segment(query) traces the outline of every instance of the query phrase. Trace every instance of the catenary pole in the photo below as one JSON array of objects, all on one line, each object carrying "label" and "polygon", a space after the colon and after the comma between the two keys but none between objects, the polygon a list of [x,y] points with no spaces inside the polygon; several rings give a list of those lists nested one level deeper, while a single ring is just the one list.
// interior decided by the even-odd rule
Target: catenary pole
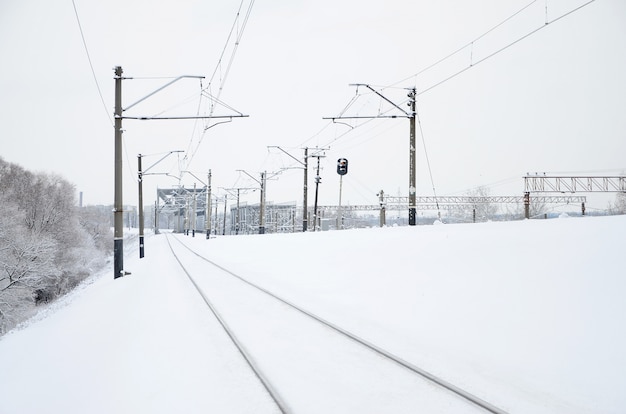
[{"label": "catenary pole", "polygon": [[[410,122],[409,157],[409,225],[413,226],[416,225],[416,146],[415,142],[416,100],[416,87],[411,88],[408,92],[410,112],[408,112],[399,106],[379,92],[367,84],[355,84],[351,86],[362,86],[366,87],[396,108],[400,110],[404,115],[399,116],[409,118]],[[397,118],[399,115],[383,115],[380,114],[371,116],[351,116],[325,117],[322,119],[330,119],[334,121],[338,119],[361,119],[392,118]]]},{"label": "catenary pole", "polygon": [[[206,224],[206,239],[210,239],[211,229],[211,220],[212,222],[211,215],[211,180],[212,176],[211,171],[209,168],[207,185],[206,206],[205,220]],[[217,212],[216,215],[217,218]]]},{"label": "catenary pole", "polygon": [[307,146],[304,149],[304,163],[280,147],[278,146],[270,146],[267,148],[276,148],[290,157],[300,164],[304,167],[304,174],[303,197],[303,218],[302,222],[303,228],[303,232],[306,232],[308,227],[308,157],[309,159]]},{"label": "catenary pole", "polygon": [[193,211],[191,218],[192,232],[192,237],[195,237],[196,228],[197,210],[197,201],[196,188],[196,184],[194,181],[193,201],[192,205]]},{"label": "catenary pole", "polygon": [[259,180],[254,177],[244,170],[236,170],[239,172],[243,173],[252,179],[259,184],[260,188],[260,193],[259,216],[259,234],[265,234],[265,202],[266,198],[265,196],[266,186],[266,182],[267,172],[261,172],[260,175],[261,179]]},{"label": "catenary pole", "polygon": [[223,220],[223,224],[222,235],[225,235],[226,225],[227,204],[228,197],[226,194],[224,197],[224,205]]},{"label": "catenary pole", "polygon": [[316,185],[315,192],[314,211],[313,218],[314,216],[313,231],[317,230],[319,218],[318,217],[318,195],[319,185],[321,181],[321,178],[319,174],[320,166],[320,161],[321,155],[316,155],[317,159],[317,171],[315,179]]},{"label": "catenary pole", "polygon": [[416,95],[416,91],[414,87],[408,94],[411,111],[409,115],[410,127],[409,161],[409,225],[412,226],[416,225],[416,123],[416,103],[415,99]]},{"label": "catenary pole", "polygon": [[141,116],[132,116],[124,117],[122,112],[129,109],[178,81],[185,78],[196,78],[203,79],[203,76],[180,76],[154,91],[132,104],[125,108],[122,107],[122,75],[123,71],[121,66],[114,67],[115,91],[114,126],[114,208],[114,278],[118,278],[131,273],[124,271],[123,260],[123,226],[122,173],[122,119],[153,120],[180,119],[204,119],[248,117],[242,114],[217,116],[212,115],[206,116],[159,117]]},{"label": "catenary pole", "polygon": [[159,234],[158,227],[158,197],[156,201],[155,199],[154,218],[154,234]]},{"label": "catenary pole", "polygon": [[142,258],[144,257],[144,225],[143,202],[142,174],[142,155],[138,154],[138,193],[139,212],[138,210],[139,218],[139,257]]},{"label": "catenary pole", "polygon": [[114,279],[124,276],[123,255],[123,215],[122,182],[122,98],[122,67],[118,66],[114,68],[115,74],[115,92],[114,125],[114,222]]},{"label": "catenary pole", "polygon": [[240,216],[240,190],[238,187],[237,192],[237,198],[236,209],[236,213],[235,234],[237,235],[239,234]]},{"label": "catenary pole", "polygon": [[303,232],[307,232],[308,222],[308,208],[307,204],[308,200],[308,149],[306,146],[304,149],[304,182],[303,215]]},{"label": "catenary pole", "polygon": [[219,199],[216,195],[215,200],[216,198],[215,207],[215,230],[212,231],[217,235],[219,231],[219,217],[218,213],[219,203]]},{"label": "catenary pole", "polygon": [[260,192],[261,192],[260,196],[259,225],[259,234],[265,234],[265,217],[266,183],[266,172],[261,172],[261,178],[260,185],[261,187]]}]

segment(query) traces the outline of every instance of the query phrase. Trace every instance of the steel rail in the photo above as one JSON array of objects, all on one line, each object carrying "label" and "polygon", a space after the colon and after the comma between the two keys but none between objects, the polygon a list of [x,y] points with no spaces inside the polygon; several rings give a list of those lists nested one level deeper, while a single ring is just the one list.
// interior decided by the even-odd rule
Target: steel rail
[{"label": "steel rail", "polygon": [[268,290],[253,283],[194,251],[175,236],[175,240],[192,253],[201,259],[256,289],[270,296],[288,306],[315,320],[333,330],[351,339],[386,358],[406,368],[416,374],[432,382],[483,409],[493,414],[507,414],[507,412],[476,396],[427,371],[420,368],[413,364],[342,328],[302,308],[287,300],[280,297]]},{"label": "steel rail", "polygon": [[240,342],[213,305],[201,289],[196,283],[179,258],[174,251],[167,234],[166,239],[172,253],[184,272],[187,276],[208,307],[214,315],[222,327],[242,356],[268,393],[279,409],[283,414],[287,414],[292,412],[287,406],[283,400],[262,372],[241,342]]}]

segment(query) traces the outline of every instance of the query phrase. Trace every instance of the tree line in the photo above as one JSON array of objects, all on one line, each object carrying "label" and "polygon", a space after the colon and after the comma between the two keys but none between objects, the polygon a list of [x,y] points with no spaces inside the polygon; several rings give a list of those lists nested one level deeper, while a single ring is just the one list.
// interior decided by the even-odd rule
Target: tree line
[{"label": "tree line", "polygon": [[76,206],[75,186],[58,175],[30,172],[15,164],[9,163],[0,158],[0,266],[0,336],[33,314],[38,304],[50,301],[68,292],[95,271],[104,266],[112,248],[110,242],[112,237],[108,216],[93,208],[80,208]]}]

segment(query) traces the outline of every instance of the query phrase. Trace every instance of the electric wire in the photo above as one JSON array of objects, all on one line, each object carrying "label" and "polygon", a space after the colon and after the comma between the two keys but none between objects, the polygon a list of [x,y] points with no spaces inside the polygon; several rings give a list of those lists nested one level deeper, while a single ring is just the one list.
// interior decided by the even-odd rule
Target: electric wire
[{"label": "electric wire", "polygon": [[[353,129],[357,127],[346,123],[341,122],[337,122],[333,119],[328,121],[319,131],[299,144],[300,147],[304,146],[304,145],[320,135],[324,131],[333,124],[340,124],[348,126]],[[343,116],[353,104],[357,101],[360,96],[364,95],[363,93],[359,93],[359,88],[357,84],[354,97],[353,95],[348,103],[344,107],[339,113],[338,118]],[[338,139],[343,136],[348,134],[351,131],[347,131],[340,136],[334,140]],[[322,145],[322,148],[331,145],[330,144]]]},{"label": "electric wire", "polygon": [[421,137],[427,165],[431,182],[433,194],[434,198],[435,196],[435,201],[437,209],[438,218],[441,219],[441,213],[440,208],[437,197],[432,171],[428,154],[426,147],[425,139],[421,122],[418,111],[416,106],[415,116],[418,124]]},{"label": "electric wire", "polygon": [[[196,116],[199,117],[200,115],[201,108],[202,104],[202,92],[201,93],[198,102],[198,106],[196,110]],[[194,122],[191,136],[193,137],[197,130],[198,125],[200,120],[196,119]],[[192,141],[190,141],[186,151],[186,154],[190,151],[191,147]],[[202,90],[202,79],[200,79],[200,86],[201,92]]]},{"label": "electric wire", "polygon": [[[356,125],[349,130],[337,136],[323,145],[321,146],[324,147],[329,147],[338,140],[355,131],[356,129],[368,124],[377,119],[379,119],[375,117],[372,117],[367,119],[361,123]],[[383,116],[394,110],[396,108],[391,108],[379,114],[378,116]],[[404,115],[402,116],[398,116],[400,117],[404,117]],[[405,100],[403,103],[406,102]]]},{"label": "electric wire", "polygon": [[388,87],[392,87],[401,83],[405,82],[410,79],[418,76],[447,60],[468,47],[473,46],[474,43],[483,38],[515,17],[524,11],[539,0],[534,0],[529,3],[505,19],[477,37],[454,51],[442,58],[427,66],[416,73],[392,84]]},{"label": "electric wire", "polygon": [[[596,0],[590,0],[585,3],[551,20],[548,19],[548,6],[546,0],[545,9],[545,20],[542,26],[534,29],[479,60],[474,62],[470,59],[470,64],[447,77],[426,88],[416,92],[416,98],[455,78],[469,69],[478,65],[495,56],[543,29],[552,23],[556,22],[580,10]],[[500,22],[466,44],[440,59],[422,69],[416,73],[387,86],[383,86],[381,90],[396,88],[396,85],[405,82],[410,79],[415,78],[427,71],[437,66],[463,50],[469,47],[473,48],[474,44],[498,28],[502,26],[526,10],[539,0],[533,0]],[[334,138],[323,146],[329,146],[333,143],[345,137],[359,127],[366,125],[374,119],[371,119],[353,127],[348,131]],[[341,117],[354,103],[358,94],[358,88],[357,93],[341,112]],[[436,195],[428,154],[426,152],[426,159],[428,166],[434,193]],[[420,130],[425,151],[426,151],[424,138],[421,123],[419,122]]]},{"label": "electric wire", "polygon": [[[206,97],[210,98],[209,109],[209,117],[214,114],[216,103],[222,105],[223,103],[220,99],[220,97],[229,74],[251,13],[255,0],[250,0],[240,28],[238,25],[242,9],[246,0],[242,0],[240,4],[234,20],[217,64],[210,79],[207,87],[203,89],[203,92],[208,91]],[[196,145],[190,155],[186,155],[187,166],[190,165],[202,143],[209,127],[205,127],[199,137]],[[233,48],[224,73],[221,73],[222,63],[234,32],[237,27],[237,32]],[[215,96],[210,92],[216,75],[220,71],[220,80],[218,90]],[[189,148],[193,147],[193,134],[190,140]],[[211,122],[209,118],[206,122],[207,126]],[[237,112],[241,115],[240,111],[235,111]],[[230,106],[225,107],[232,109]]]},{"label": "electric wire", "polygon": [[[198,105],[199,105],[198,109],[195,116],[199,116],[199,111],[202,100],[201,98],[201,94],[195,93],[184,98],[164,109],[152,115],[152,117],[158,117],[172,110],[187,104],[193,100],[198,99],[199,101]],[[202,87],[201,78],[200,80],[200,87]]]},{"label": "electric wire", "polygon": [[[221,68],[221,64],[224,57],[226,53],[230,40],[237,25],[238,20],[245,0],[242,0],[240,4],[234,20],[219,58],[216,66],[209,81],[209,87],[211,86],[215,77],[217,73]],[[220,84],[221,82],[221,76],[220,78]]]},{"label": "electric wire", "polygon": [[345,186],[350,188],[360,196],[364,200],[369,200],[370,196],[362,193],[357,186],[359,186],[370,194],[376,194],[376,191],[374,190],[357,178],[357,176],[351,176],[350,180],[346,180]]},{"label": "electric wire", "polygon": [[[402,125],[399,123],[379,123],[380,126],[384,125],[386,127],[380,131],[372,134],[367,137],[362,139],[355,143],[351,142],[365,135],[370,132],[372,132],[379,126],[376,126],[370,129],[363,131],[359,134],[354,134],[349,138],[343,141],[342,140],[341,148],[345,150],[355,148],[359,146],[369,142],[387,133],[400,127]],[[345,145],[349,143],[351,145]],[[337,149],[337,146],[333,147]]]},{"label": "electric wire", "polygon": [[[106,114],[112,127],[114,127],[114,123],[112,118],[108,111],[99,83],[97,79],[86,41],[80,20],[76,5],[75,0],[72,0],[73,7],[75,14],[81,37],[84,48],[96,87],[102,104]],[[126,156],[127,166],[129,173],[133,174],[134,172],[132,167],[130,161],[126,144],[124,140],[122,140],[125,154]]]},{"label": "electric wire", "polygon": [[247,11],[243,21],[241,27],[238,31],[238,35],[236,40],[228,63],[223,77],[221,82],[217,97],[219,98],[226,80],[229,73],[242,37],[249,18],[254,4],[254,0],[251,0]]},{"label": "electric wire", "polygon": [[217,103],[222,106],[239,114],[239,115],[243,115],[243,113],[237,110],[223,101],[216,97],[210,94],[206,89],[202,89],[201,94],[202,92],[202,95],[210,99],[212,102]]},{"label": "electric wire", "polygon": [[75,14],[81,37],[82,41],[89,64],[94,81],[103,107],[111,125],[114,126],[113,120],[108,110],[100,87],[98,82],[92,62],[82,27],[76,5],[74,0],[72,2]]},{"label": "electric wire", "polygon": [[[445,83],[455,78],[459,75],[493,57],[497,55],[545,28],[551,24],[560,20],[596,1],[597,0],[589,0],[589,1],[568,12],[534,29],[522,36],[500,48],[476,62],[472,62],[467,66],[461,69],[440,81],[416,93],[416,96],[420,96]],[[407,79],[417,76],[413,75]]]},{"label": "electric wire", "polygon": [[[596,0],[590,0],[585,3],[565,13],[550,21],[546,18],[546,22],[541,26],[527,33],[492,53],[447,77],[440,81],[416,93],[417,97],[439,86],[456,77],[467,70],[483,62],[536,33],[550,24],[556,22],[573,13],[594,2]],[[533,0],[506,18],[466,44],[440,59],[420,70],[418,72],[389,85],[381,87],[381,90],[396,88],[396,85],[405,82],[410,79],[415,78],[427,71],[439,65],[445,61],[483,38],[487,35],[511,20],[537,2],[537,0]],[[344,134],[332,140],[335,141],[348,134]],[[354,103],[350,101],[350,106]],[[366,122],[360,125],[368,123]]]}]

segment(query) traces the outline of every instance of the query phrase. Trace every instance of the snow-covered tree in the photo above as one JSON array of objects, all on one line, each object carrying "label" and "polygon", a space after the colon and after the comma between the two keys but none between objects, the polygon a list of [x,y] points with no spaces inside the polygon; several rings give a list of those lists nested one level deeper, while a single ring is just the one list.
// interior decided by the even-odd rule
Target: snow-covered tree
[{"label": "snow-covered tree", "polygon": [[609,203],[609,210],[611,214],[626,214],[626,193],[617,193],[616,195],[614,204]]},{"label": "snow-covered tree", "polygon": [[[69,291],[104,263],[106,249],[100,240],[98,244],[82,224],[76,203],[74,186],[57,175],[31,173],[16,165],[8,163],[0,158],[0,204],[3,208],[0,212],[0,335],[26,316],[36,303],[50,300]],[[109,221],[105,218],[98,231]]]},{"label": "snow-covered tree", "polygon": [[45,285],[56,278],[58,273],[53,263],[56,249],[56,244],[52,238],[25,230],[20,219],[25,214],[2,199],[3,213],[0,217],[0,333],[15,324],[25,312],[23,311],[33,306],[36,292],[45,287]]},{"label": "snow-covered tree", "polygon": [[[475,216],[477,222],[483,221],[487,221],[493,219],[496,215],[498,211],[498,205],[494,203],[481,202],[474,204]],[[490,194],[489,188],[482,186],[469,191],[466,194],[467,197],[477,197],[481,198],[488,197]],[[465,218],[468,222],[473,220],[474,211],[464,212],[468,216]]]},{"label": "snow-covered tree", "polygon": [[109,223],[111,215],[110,208],[106,209],[101,208],[104,206],[97,207],[93,206],[88,206],[78,209],[78,219],[81,226],[90,237],[93,243],[98,250],[105,252],[111,251],[112,247],[111,240],[113,236],[110,223]]}]

